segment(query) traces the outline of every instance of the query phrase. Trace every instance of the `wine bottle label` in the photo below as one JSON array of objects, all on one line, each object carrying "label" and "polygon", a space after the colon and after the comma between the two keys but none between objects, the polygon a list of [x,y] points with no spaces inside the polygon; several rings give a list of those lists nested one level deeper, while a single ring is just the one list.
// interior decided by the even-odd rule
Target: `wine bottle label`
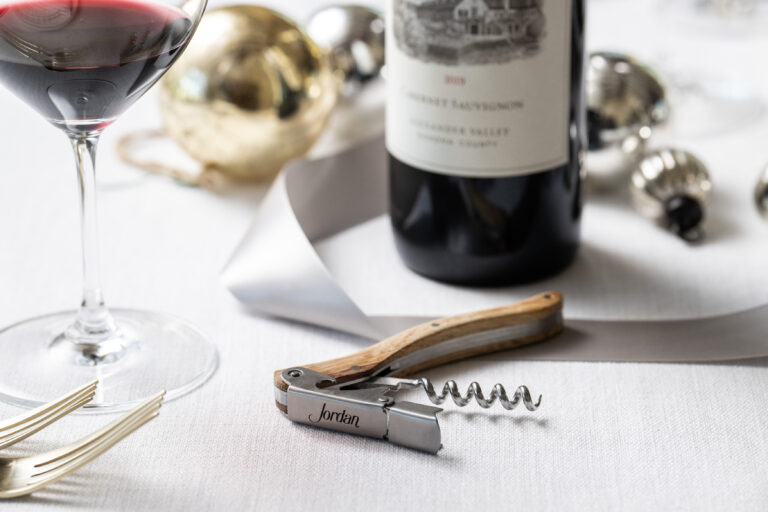
[{"label": "wine bottle label", "polygon": [[439,173],[464,176],[501,177],[537,173],[568,162],[571,22],[571,0],[389,0],[387,22],[387,148],[392,155],[411,166]]}]

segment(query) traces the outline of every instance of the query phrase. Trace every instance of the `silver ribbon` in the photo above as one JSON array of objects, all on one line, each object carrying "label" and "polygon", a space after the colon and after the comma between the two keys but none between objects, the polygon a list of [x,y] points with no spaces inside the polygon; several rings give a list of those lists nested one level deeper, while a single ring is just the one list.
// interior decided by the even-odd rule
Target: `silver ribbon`
[{"label": "silver ribbon", "polygon": [[[314,242],[386,213],[387,160],[382,137],[376,137],[345,152],[321,159],[291,163],[277,179],[268,193],[254,222],[222,274],[223,282],[249,311],[335,329],[372,339],[381,339],[431,318],[415,316],[368,316],[337,283],[313,247]],[[768,306],[734,314],[693,320],[651,321],[614,321],[566,320],[567,332],[555,340],[532,347],[516,350],[502,357],[551,360],[618,361],[708,361],[768,356]]]}]

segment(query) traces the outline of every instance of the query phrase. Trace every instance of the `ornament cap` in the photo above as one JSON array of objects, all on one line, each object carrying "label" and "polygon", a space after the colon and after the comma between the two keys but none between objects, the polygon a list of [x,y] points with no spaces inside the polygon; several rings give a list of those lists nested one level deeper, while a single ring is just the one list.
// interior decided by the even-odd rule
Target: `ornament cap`
[{"label": "ornament cap", "polygon": [[690,195],[684,194],[678,194],[671,197],[664,202],[664,209],[668,227],[680,237],[689,242],[695,242],[703,239],[703,232],[699,227],[704,218],[704,209],[700,201]]}]

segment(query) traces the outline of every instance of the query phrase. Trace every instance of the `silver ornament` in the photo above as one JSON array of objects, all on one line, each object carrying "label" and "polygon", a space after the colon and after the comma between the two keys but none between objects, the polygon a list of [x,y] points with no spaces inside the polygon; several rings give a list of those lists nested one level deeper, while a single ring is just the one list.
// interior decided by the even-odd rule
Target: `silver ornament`
[{"label": "silver ornament", "polygon": [[385,63],[385,26],[383,15],[375,9],[359,5],[333,5],[322,8],[311,15],[306,24],[306,32],[330,57],[332,66],[343,75],[344,80],[341,93],[346,96],[354,96],[360,89],[380,76]]},{"label": "silver ornament", "polygon": [[653,151],[645,155],[631,175],[630,188],[633,205],[640,213],[673,231],[688,242],[699,241],[703,236],[701,225],[704,218],[705,206],[712,189],[712,184],[706,167],[697,157],[685,151],[671,148],[666,148]]},{"label": "silver ornament", "polygon": [[586,83],[587,113],[589,148],[586,163],[588,180],[591,186],[600,189],[613,188],[626,180],[627,176],[642,157],[653,129],[668,119],[669,108],[664,85],[651,69],[626,55],[608,52],[597,52],[590,55]]}]

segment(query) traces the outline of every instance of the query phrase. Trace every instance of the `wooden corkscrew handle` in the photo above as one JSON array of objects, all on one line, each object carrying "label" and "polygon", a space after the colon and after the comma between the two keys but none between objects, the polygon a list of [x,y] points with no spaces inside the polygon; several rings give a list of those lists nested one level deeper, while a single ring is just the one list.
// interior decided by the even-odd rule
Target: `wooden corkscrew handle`
[{"label": "wooden corkscrew handle", "polygon": [[[301,366],[333,378],[338,383],[354,381],[373,376],[385,376],[402,377],[424,369],[479,355],[526,345],[547,339],[563,330],[562,310],[563,298],[559,292],[549,291],[508,306],[457,315],[428,322],[406,330],[358,352],[344,357]],[[274,386],[282,391],[287,391],[287,385],[281,377],[283,370],[277,370],[274,375]]]}]

